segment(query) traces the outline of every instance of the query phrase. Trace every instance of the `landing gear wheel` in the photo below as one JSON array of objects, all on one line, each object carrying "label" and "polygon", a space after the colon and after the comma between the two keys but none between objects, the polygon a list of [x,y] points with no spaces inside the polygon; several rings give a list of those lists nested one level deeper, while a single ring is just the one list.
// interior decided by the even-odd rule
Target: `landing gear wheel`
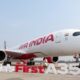
[{"label": "landing gear wheel", "polygon": [[11,65],[11,59],[12,58],[8,57],[7,58],[3,63],[4,66],[8,65],[7,64]]},{"label": "landing gear wheel", "polygon": [[3,64],[3,66],[6,66],[7,64],[11,65],[11,62],[9,61],[4,61]]},{"label": "landing gear wheel", "polygon": [[35,65],[35,61],[34,63],[33,59],[29,59],[31,60],[26,64],[29,65]]}]

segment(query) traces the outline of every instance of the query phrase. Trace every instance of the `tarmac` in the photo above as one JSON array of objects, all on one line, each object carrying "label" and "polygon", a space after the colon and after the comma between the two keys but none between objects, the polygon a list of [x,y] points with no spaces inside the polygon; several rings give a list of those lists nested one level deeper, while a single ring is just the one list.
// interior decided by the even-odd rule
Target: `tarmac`
[{"label": "tarmac", "polygon": [[38,74],[30,73],[18,73],[15,72],[11,73],[0,73],[0,80],[80,80],[80,75],[61,75],[47,74],[40,74],[36,73]]}]

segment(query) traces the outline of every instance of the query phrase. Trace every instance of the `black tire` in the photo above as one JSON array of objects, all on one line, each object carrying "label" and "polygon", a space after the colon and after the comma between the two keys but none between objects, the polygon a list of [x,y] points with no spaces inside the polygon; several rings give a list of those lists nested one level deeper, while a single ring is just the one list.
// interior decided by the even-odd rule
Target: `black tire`
[{"label": "black tire", "polygon": [[58,57],[53,57],[53,62],[57,62],[58,61]]},{"label": "black tire", "polygon": [[9,61],[4,61],[3,64],[3,66],[6,66],[7,64],[11,65],[11,62]]},{"label": "black tire", "polygon": [[26,64],[28,65],[35,65],[35,62],[31,62],[31,61]]}]

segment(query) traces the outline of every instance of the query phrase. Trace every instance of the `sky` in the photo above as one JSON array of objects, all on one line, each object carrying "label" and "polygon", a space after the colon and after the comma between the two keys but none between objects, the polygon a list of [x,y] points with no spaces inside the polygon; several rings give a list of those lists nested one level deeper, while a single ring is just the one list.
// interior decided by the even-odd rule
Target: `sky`
[{"label": "sky", "polygon": [[0,48],[3,48],[3,43],[5,39],[7,43],[7,47],[13,47],[29,40],[45,34],[59,30],[73,28],[80,28],[80,0],[0,0]]}]

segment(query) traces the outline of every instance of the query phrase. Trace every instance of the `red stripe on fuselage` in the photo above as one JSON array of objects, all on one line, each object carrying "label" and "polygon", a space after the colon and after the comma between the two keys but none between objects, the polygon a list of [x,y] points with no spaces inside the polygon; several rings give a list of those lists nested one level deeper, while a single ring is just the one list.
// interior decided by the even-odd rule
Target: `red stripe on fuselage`
[{"label": "red stripe on fuselage", "polygon": [[28,54],[24,54],[16,58],[19,59],[27,59],[36,58],[37,56],[33,53],[26,53]]}]

